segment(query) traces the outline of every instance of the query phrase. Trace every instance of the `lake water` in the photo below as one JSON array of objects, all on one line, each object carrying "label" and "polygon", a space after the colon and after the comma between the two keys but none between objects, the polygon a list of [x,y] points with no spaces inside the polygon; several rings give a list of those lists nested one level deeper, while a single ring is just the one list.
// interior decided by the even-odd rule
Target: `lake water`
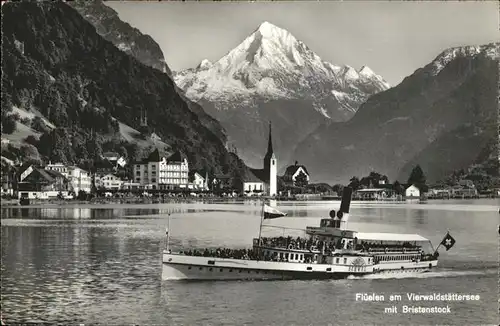
[{"label": "lake water", "polygon": [[[449,229],[457,244],[449,251],[440,248],[440,267],[432,272],[413,277],[369,277],[329,281],[232,281],[194,282],[161,280],[161,256],[168,213],[171,213],[170,234],[173,248],[233,247],[237,248],[250,247],[259,230],[261,206],[259,202],[206,204],[202,203],[63,207],[47,206],[1,209],[2,278],[1,291],[2,315],[7,324],[17,322],[56,322],[64,324],[215,325],[389,325],[404,324],[499,325],[498,283],[499,237],[497,229],[500,220],[498,200],[432,201],[426,204],[352,203],[349,228],[367,232],[388,232],[417,233],[431,239],[435,247]],[[338,208],[339,202],[277,202],[277,208],[289,214],[284,218],[266,221],[268,225],[289,227],[285,234],[303,235],[302,229],[309,225],[318,225],[320,217],[328,217],[329,210]],[[480,295],[479,301],[410,302],[406,297],[407,293],[425,294],[434,293],[460,293]],[[403,305],[450,307],[451,313],[431,314],[405,314],[401,312]],[[356,302],[356,293],[385,294],[384,302]],[[265,227],[262,236],[283,235],[282,229]],[[389,302],[390,294],[402,294],[402,302]],[[385,313],[384,307],[398,307],[398,313]]]}]

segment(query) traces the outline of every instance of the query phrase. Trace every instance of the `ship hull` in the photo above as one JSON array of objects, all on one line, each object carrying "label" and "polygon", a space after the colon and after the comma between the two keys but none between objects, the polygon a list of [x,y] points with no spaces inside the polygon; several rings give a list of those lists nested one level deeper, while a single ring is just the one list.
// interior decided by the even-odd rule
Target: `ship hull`
[{"label": "ship hull", "polygon": [[164,254],[162,266],[162,280],[290,280],[295,279],[299,280],[310,279],[342,279],[351,276],[362,276],[374,274],[417,273],[428,271],[437,265],[437,261],[416,263],[394,264],[383,266],[374,265],[368,266],[358,266],[315,264],[275,262],[207,257],[186,256],[173,254]]}]

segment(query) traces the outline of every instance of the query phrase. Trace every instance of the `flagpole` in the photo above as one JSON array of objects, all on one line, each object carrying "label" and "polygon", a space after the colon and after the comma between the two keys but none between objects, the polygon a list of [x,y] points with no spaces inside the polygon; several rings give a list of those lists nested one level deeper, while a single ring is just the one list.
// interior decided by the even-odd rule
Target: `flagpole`
[{"label": "flagpole", "polygon": [[444,240],[449,234],[449,229],[446,234],[443,238],[439,244],[436,248],[434,252],[435,253],[437,252],[439,248],[442,244],[442,243]]},{"label": "flagpole", "polygon": [[261,240],[261,234],[262,226],[264,215],[264,208],[265,204],[265,200],[264,198],[261,212],[261,217],[259,231],[258,245],[260,248]]},{"label": "flagpole", "polygon": [[166,249],[168,253],[170,248],[169,248],[170,232],[170,214],[168,214],[167,228],[166,233],[167,233],[166,248]]}]

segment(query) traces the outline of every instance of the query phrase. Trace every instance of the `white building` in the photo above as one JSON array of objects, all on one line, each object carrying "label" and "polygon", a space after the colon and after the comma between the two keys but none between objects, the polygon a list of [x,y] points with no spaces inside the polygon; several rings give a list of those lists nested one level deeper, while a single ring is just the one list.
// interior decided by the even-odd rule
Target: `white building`
[{"label": "white building", "polygon": [[53,164],[50,164],[45,167],[45,169],[55,171],[60,173],[68,179],[69,183],[69,190],[75,192],[73,193],[78,194],[80,190],[90,193],[91,189],[92,180],[91,179],[90,173],[78,167],[74,166],[66,166],[61,163],[57,163]]},{"label": "white building", "polygon": [[406,198],[420,198],[420,190],[414,185],[412,185],[405,190],[405,194]]},{"label": "white building", "polygon": [[285,172],[283,177],[283,181],[287,184],[291,185],[296,186],[296,180],[299,175],[305,175],[305,179],[307,184],[308,184],[310,180],[310,176],[305,166],[303,165],[299,165],[297,161],[296,161],[294,165],[292,165],[288,166]]},{"label": "white building", "polygon": [[112,174],[108,174],[98,177],[96,175],[95,181],[97,189],[98,188],[103,188],[109,190],[119,190],[121,189],[124,182],[118,177]]},{"label": "white building", "polygon": [[208,190],[208,174],[204,177],[199,173],[196,171],[190,171],[189,174],[191,185],[190,189],[201,190]]},{"label": "white building", "polygon": [[159,150],[155,149],[147,158],[140,162],[135,162],[133,169],[134,181],[146,189],[171,190],[181,188],[187,188],[189,183],[188,178],[188,173],[189,171],[187,158],[182,153],[178,151],[167,158],[166,155],[160,154]]},{"label": "white building", "polygon": [[241,186],[241,190],[245,193],[250,193],[250,191],[254,193],[261,193],[271,196],[277,196],[277,159],[274,153],[272,143],[272,135],[271,124],[269,124],[269,128],[268,149],[263,161],[264,165],[264,169],[250,169],[250,172],[242,179]]}]

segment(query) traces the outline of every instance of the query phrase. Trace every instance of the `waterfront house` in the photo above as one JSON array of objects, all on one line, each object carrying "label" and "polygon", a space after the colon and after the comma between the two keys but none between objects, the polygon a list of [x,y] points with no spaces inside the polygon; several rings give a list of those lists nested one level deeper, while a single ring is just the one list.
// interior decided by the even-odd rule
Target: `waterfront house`
[{"label": "waterfront house", "polygon": [[299,165],[297,161],[295,161],[295,164],[287,167],[283,176],[282,180],[286,186],[298,186],[298,185],[296,181],[299,176],[299,181],[302,177],[305,182],[305,186],[306,185],[308,184],[310,179],[310,175],[304,165]]},{"label": "waterfront house", "polygon": [[413,199],[420,198],[421,193],[419,188],[414,185],[410,185],[410,186],[406,188],[405,193],[405,197],[408,199]]},{"label": "waterfront house", "polygon": [[171,155],[157,149],[156,149],[140,162],[134,162],[133,169],[133,181],[140,184],[144,189],[159,190],[171,190],[183,188],[188,188],[189,180],[188,174],[189,170],[187,157],[179,151],[177,151]]},{"label": "waterfront house", "polygon": [[55,198],[59,195],[67,196],[69,188],[69,183],[67,178],[59,172],[52,170],[47,170],[37,167],[31,166],[22,172],[23,176],[22,180],[18,184],[18,198],[39,199],[44,199]]},{"label": "waterfront house", "polygon": [[205,177],[203,176],[201,171],[195,171],[193,170],[188,173],[190,185],[190,189],[199,190],[208,190],[208,173],[205,173]]},{"label": "waterfront house", "polygon": [[451,196],[457,198],[474,198],[478,196],[478,192],[472,180],[471,180],[464,179],[459,181],[458,185],[453,186],[451,189]]},{"label": "waterfront house", "polygon": [[124,182],[120,178],[113,174],[108,174],[104,175],[97,176],[97,174],[95,178],[95,184],[98,189],[114,190],[118,190],[122,189],[122,186]]},{"label": "waterfront house", "polygon": [[77,196],[80,190],[90,194],[92,182],[91,177],[89,172],[80,168],[76,166],[66,166],[61,163],[53,163],[46,165],[45,170],[59,172],[68,179],[69,185],[69,191],[74,192]]},{"label": "waterfront house", "polygon": [[384,200],[395,197],[395,192],[393,189],[389,188],[368,188],[366,189],[360,189],[356,191],[356,197],[362,200]]}]

